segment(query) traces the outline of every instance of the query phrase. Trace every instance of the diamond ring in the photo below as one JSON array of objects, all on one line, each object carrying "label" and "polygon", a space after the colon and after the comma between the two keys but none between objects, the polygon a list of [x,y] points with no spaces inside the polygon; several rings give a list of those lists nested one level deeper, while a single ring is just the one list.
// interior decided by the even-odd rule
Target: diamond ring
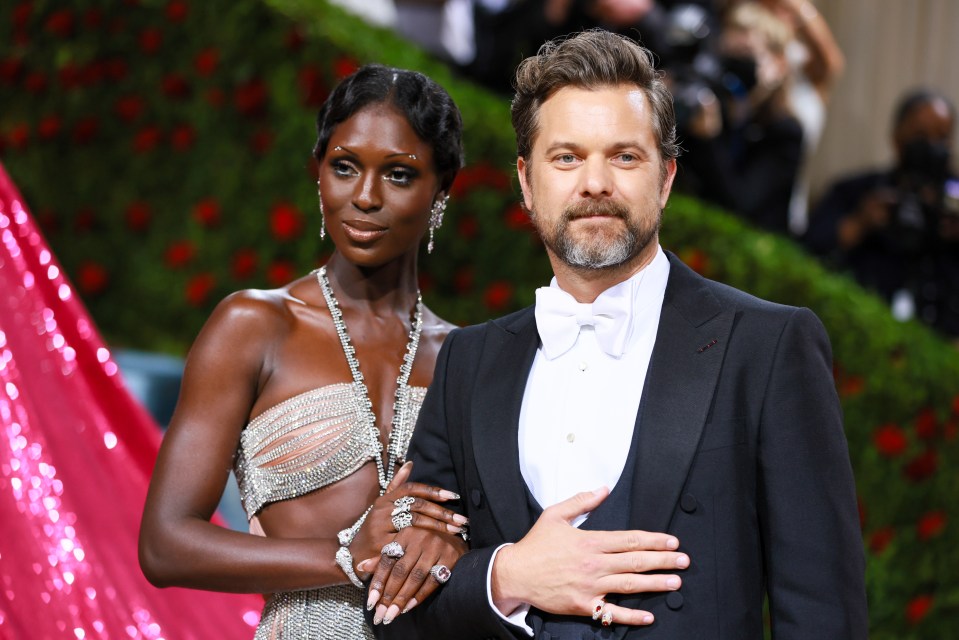
[{"label": "diamond ring", "polygon": [[385,545],[381,550],[381,554],[385,555],[390,558],[397,559],[401,558],[406,554],[401,544],[395,541],[392,541]]},{"label": "diamond ring", "polygon": [[412,514],[407,511],[394,514],[391,519],[394,526],[398,532],[403,529],[412,525]]},{"label": "diamond ring", "polygon": [[445,584],[451,576],[451,570],[446,565],[438,564],[432,567],[429,572],[439,584]]}]

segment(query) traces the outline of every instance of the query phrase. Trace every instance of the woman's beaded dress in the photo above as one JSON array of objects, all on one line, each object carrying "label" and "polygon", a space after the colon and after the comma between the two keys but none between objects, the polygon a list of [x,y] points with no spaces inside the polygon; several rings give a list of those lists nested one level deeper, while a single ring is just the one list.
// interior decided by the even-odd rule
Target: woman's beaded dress
[{"label": "woman's beaded dress", "polygon": [[[234,469],[247,518],[251,519],[265,506],[271,503],[298,497],[334,483],[352,474],[365,464],[380,457],[382,449],[362,376],[354,370],[354,382],[329,385],[294,396],[256,416],[243,431],[234,464]],[[272,639],[348,640],[374,638],[364,620],[363,611],[365,593],[350,583],[317,589],[279,592],[269,595],[255,636],[255,640]],[[388,454],[395,465],[403,462],[426,389],[405,384],[409,371],[399,377]],[[339,314],[334,299],[328,299],[335,321]],[[416,344],[411,333],[412,348],[407,355],[411,366]],[[353,364],[351,348],[346,337],[343,346]],[[414,337],[418,342],[418,325]]]}]

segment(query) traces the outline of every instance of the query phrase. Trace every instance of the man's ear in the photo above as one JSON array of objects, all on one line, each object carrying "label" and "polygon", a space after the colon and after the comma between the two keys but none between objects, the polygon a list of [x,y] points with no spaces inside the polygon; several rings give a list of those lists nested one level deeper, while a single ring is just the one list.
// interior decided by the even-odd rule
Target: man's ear
[{"label": "man's ear", "polygon": [[524,203],[528,211],[532,211],[532,195],[526,172],[526,161],[524,157],[518,156],[516,163],[517,170],[517,174],[520,184],[523,196]]},{"label": "man's ear", "polygon": [[675,158],[670,158],[665,163],[666,170],[665,175],[661,189],[660,200],[660,208],[665,209],[677,171],[677,162]]}]

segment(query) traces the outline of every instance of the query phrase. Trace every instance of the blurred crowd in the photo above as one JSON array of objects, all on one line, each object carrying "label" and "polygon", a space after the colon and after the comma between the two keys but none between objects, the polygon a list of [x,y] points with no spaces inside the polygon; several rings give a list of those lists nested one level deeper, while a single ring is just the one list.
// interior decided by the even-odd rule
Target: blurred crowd
[{"label": "blurred crowd", "polygon": [[654,52],[673,92],[683,153],[676,188],[730,210],[760,228],[792,237],[833,267],[848,272],[864,286],[885,297],[897,319],[919,319],[949,337],[959,339],[959,184],[950,163],[956,109],[947,97],[927,88],[904,94],[892,118],[892,144],[896,157],[895,165],[841,178],[812,199],[806,172],[825,125],[831,91],[844,70],[844,56],[826,20],[810,0],[373,0],[336,0],[360,10],[452,65],[459,73],[499,93],[509,96],[512,72],[523,57],[533,54],[545,40],[595,26],[632,36]]}]

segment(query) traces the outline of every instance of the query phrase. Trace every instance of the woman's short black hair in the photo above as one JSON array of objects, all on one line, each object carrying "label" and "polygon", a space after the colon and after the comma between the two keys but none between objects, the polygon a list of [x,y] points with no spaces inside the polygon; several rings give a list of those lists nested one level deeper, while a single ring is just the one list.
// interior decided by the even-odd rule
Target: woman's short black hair
[{"label": "woman's short black hair", "polygon": [[442,87],[422,73],[368,63],[342,81],[334,90],[319,111],[317,118],[317,141],[312,154],[318,161],[322,160],[333,132],[337,126],[367,106],[386,103],[402,112],[418,136],[432,147],[435,168],[443,189],[448,190],[463,163],[462,122],[459,111],[452,99]]}]

